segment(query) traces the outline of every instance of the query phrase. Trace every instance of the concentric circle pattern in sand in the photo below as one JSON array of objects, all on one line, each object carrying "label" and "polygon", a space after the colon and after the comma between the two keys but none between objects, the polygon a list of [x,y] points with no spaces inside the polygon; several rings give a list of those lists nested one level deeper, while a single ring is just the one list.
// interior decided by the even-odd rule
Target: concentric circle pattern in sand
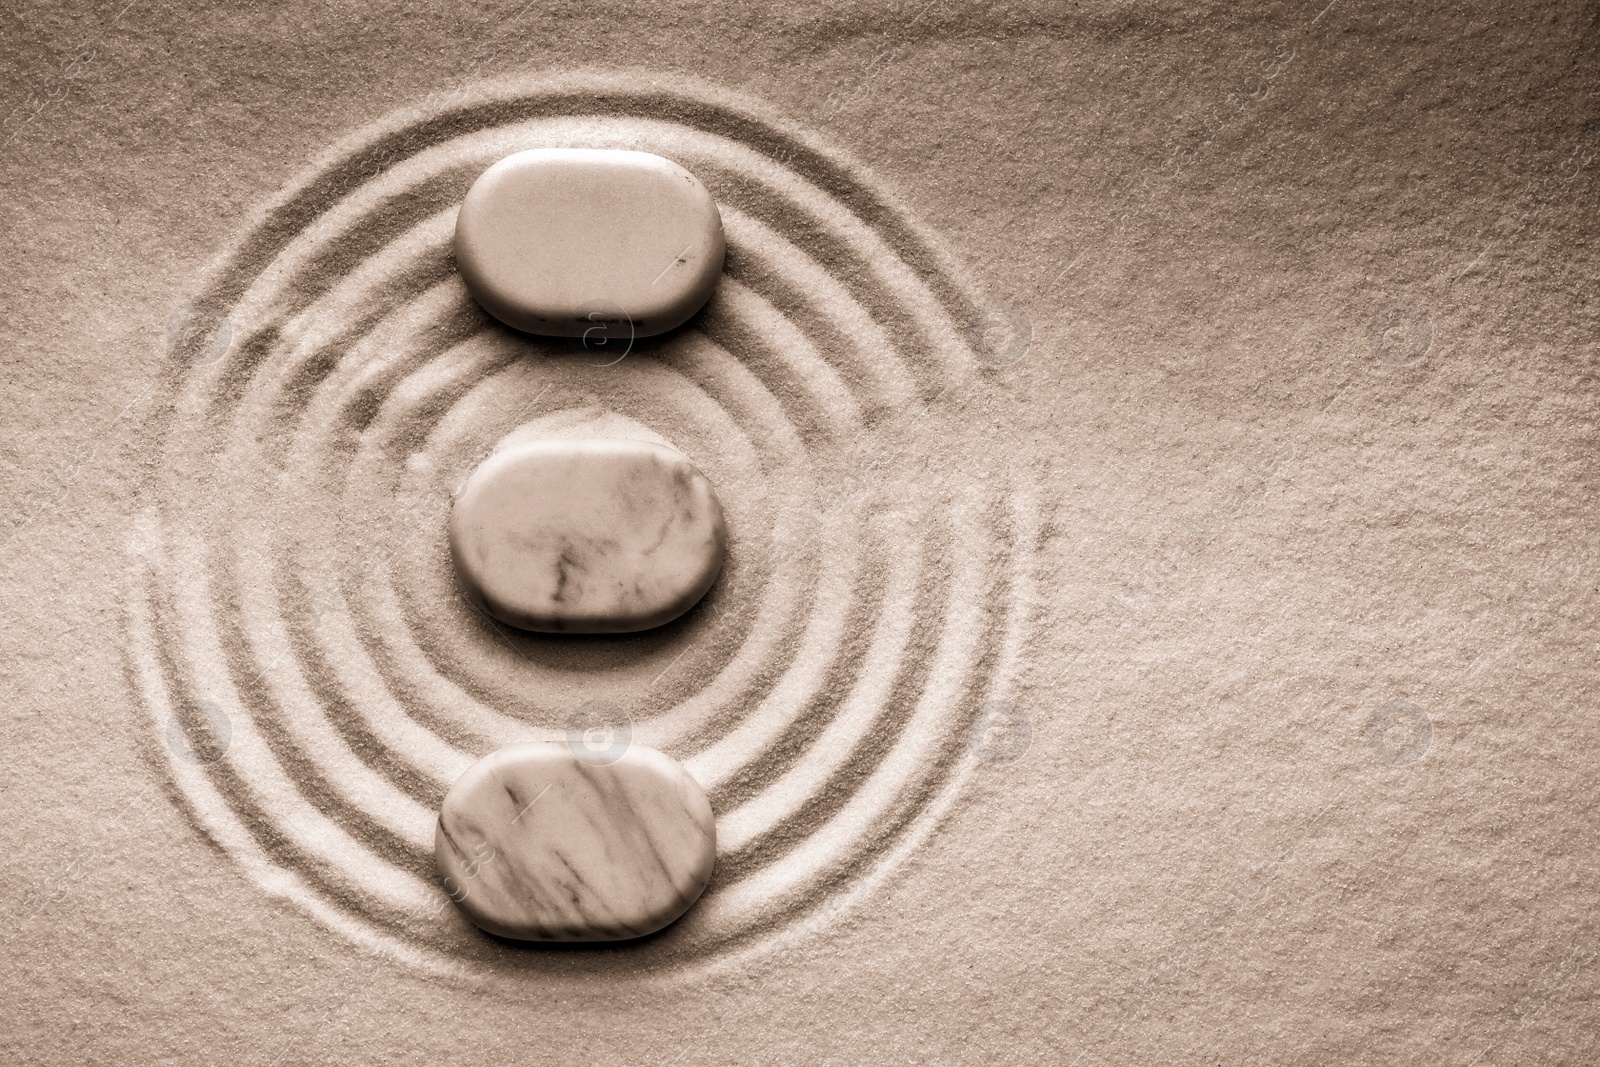
[{"label": "concentric circle pattern in sand", "polygon": [[[266,211],[214,270],[193,314],[227,324],[226,346],[205,335],[178,354],[171,406],[152,434],[157,455],[149,506],[130,539],[129,666],[151,717],[150,737],[195,824],[259,883],[353,938],[425,965],[490,971],[676,967],[753,945],[866,893],[935,826],[970,770],[967,730],[986,700],[1005,695],[1023,643],[1036,525],[1029,486],[973,461],[983,444],[952,437],[942,412],[985,371],[968,344],[979,307],[925,233],[845,159],[750,103],[692,85],[581,77],[488,88],[409,113],[349,140]],[[478,935],[450,904],[433,871],[433,823],[444,791],[471,762],[503,744],[566,736],[576,709],[602,706],[623,717],[626,736],[683,760],[713,800],[720,850],[712,887],[682,921],[640,946],[534,954]],[[452,490],[508,434],[638,433],[682,449],[713,481],[728,513],[729,565],[706,601],[674,624],[646,634],[576,638],[515,633],[481,616],[457,590],[444,539]],[[728,241],[727,273],[705,311],[668,337],[602,349],[517,335],[487,318],[464,291],[450,253],[456,207],[476,175],[504,154],[539,146],[635,147],[676,159],[702,179],[720,204]],[[167,742],[174,730],[225,721],[225,752],[204,761]]]}]

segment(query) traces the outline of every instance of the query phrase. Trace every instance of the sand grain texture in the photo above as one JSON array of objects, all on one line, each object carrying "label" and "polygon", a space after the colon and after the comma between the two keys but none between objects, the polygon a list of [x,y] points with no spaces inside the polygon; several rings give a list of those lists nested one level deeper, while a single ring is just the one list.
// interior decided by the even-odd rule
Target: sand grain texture
[{"label": "sand grain texture", "polygon": [[[1596,1056],[1596,527],[1597,25],[1585,4],[1407,7],[1327,4],[756,6],[321,7],[16,6],[4,16],[4,423],[3,722],[7,1062],[598,1062],[1590,1063]],[[681,927],[633,947],[517,951],[430,920],[422,837],[449,777],[496,743],[561,731],[592,700],[619,712],[612,727],[687,762],[719,812],[717,874]],[[495,631],[452,596],[442,533],[449,493],[502,436],[595,424],[681,447],[712,479],[730,515],[729,568],[703,604],[659,635],[545,642]],[[728,279],[685,332],[610,359],[551,345],[531,355],[462,310],[447,261],[450,200],[502,146],[579,136],[680,154],[724,206]]]}]

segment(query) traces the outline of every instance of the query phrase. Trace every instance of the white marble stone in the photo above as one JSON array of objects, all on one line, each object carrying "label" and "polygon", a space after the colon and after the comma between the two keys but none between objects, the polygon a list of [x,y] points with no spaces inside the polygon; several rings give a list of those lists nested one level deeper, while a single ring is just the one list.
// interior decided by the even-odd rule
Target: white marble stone
[{"label": "white marble stone", "polygon": [[462,586],[493,617],[518,628],[542,632],[617,633],[644,630],[672,621],[693,606],[712,587],[723,565],[727,536],[722,508],[708,480],[686,457],[671,448],[640,440],[533,440],[497,451],[472,473],[454,502],[449,529],[451,551]]},{"label": "white marble stone", "polygon": [[677,919],[696,901],[709,881],[715,861],[715,823],[703,790],[680,764],[656,750],[633,744],[612,762],[581,760],[565,742],[540,742],[513,746],[493,753],[469,768],[445,796],[436,831],[436,863],[446,891],[471,921],[490,933],[513,939],[543,941],[595,941],[627,939],[655,932]]},{"label": "white marble stone", "polygon": [[494,164],[473,184],[460,209],[454,241],[458,268],[470,292],[489,313],[514,328],[543,336],[646,337],[678,327],[706,302],[722,272],[725,244],[720,214],[708,191],[691,173],[670,160],[645,152],[589,149],[537,149],[517,153]]}]

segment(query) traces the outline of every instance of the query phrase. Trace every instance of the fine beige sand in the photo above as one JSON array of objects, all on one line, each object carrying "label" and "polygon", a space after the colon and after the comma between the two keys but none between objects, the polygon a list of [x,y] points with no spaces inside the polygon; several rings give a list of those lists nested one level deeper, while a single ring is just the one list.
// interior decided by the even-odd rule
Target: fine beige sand
[{"label": "fine beige sand", "polygon": [[[6,682],[0,1059],[10,1063],[541,1063],[1586,1064],[1600,1056],[1596,456],[1600,77],[1593,5],[1189,4],[394,5],[249,7],[14,4],[1,18],[5,537],[0,656]],[[432,876],[433,814],[454,776],[502,744],[577,736],[660,748],[690,769],[717,813],[717,870],[680,922],[638,944],[522,947],[476,933]],[[714,483],[730,527],[727,567],[702,604],[658,631],[591,638],[510,632],[459,596],[445,541],[450,496],[498,441],[618,436],[681,449]],[[471,304],[449,254],[455,206],[489,162],[527,147],[639,148],[689,167],[720,204],[727,270],[708,306],[677,333],[598,347],[513,335]]]}]

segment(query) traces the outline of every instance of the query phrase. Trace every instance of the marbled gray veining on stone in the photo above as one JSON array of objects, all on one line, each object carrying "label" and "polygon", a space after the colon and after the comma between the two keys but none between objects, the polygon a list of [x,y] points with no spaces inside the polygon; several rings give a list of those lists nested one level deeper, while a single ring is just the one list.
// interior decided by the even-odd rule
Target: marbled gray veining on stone
[{"label": "marbled gray veining on stone", "polygon": [[563,941],[620,940],[655,932],[678,918],[697,900],[710,878],[715,860],[715,823],[703,790],[680,764],[656,750],[634,745],[613,762],[601,764],[580,760],[564,742],[540,742],[507,747],[477,762],[455,783],[444,800],[436,829],[436,862],[446,890],[471,921],[489,933],[520,940]]},{"label": "marbled gray veining on stone", "polygon": [[450,549],[463,586],[492,616],[512,626],[542,632],[611,633],[639,631],[667,623],[692,607],[713,585],[723,565],[727,534],[721,507],[708,480],[685,456],[669,448],[641,440],[539,440],[509,447],[491,456],[471,475],[454,503],[450,523]]}]

